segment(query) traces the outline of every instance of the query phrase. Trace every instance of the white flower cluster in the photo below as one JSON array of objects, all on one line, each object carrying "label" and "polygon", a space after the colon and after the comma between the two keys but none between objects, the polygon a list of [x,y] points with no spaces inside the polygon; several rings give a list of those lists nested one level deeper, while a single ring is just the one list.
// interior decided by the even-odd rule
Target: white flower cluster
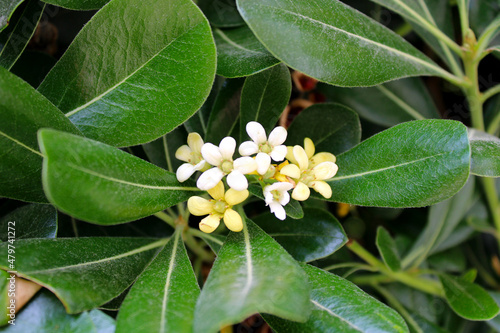
[{"label": "white flower cluster", "polygon": [[[325,180],[334,176],[338,169],[335,163],[335,155],[328,153],[321,153],[314,155],[314,145],[310,139],[306,138],[305,143],[305,149],[299,146],[287,148],[284,144],[287,137],[287,132],[285,128],[280,126],[273,129],[268,138],[263,126],[257,122],[251,121],[246,126],[246,130],[251,140],[244,142],[239,146],[238,151],[241,157],[233,159],[236,148],[236,140],[231,137],[224,137],[218,146],[211,143],[205,143],[198,133],[191,133],[188,137],[188,145],[181,146],[176,153],[176,158],[186,162],[177,169],[177,179],[181,182],[185,181],[197,171],[203,171],[197,181],[197,188],[208,192],[220,184],[222,179],[226,176],[227,185],[234,191],[246,191],[248,187],[248,180],[246,175],[252,174],[257,176],[263,185],[263,193],[266,204],[278,219],[282,220],[286,218],[284,207],[291,200],[288,191],[293,189],[292,198],[301,201],[306,200],[309,196],[309,186],[327,198],[331,197],[331,189]],[[272,161],[277,162],[285,161],[285,156],[288,160],[280,164],[272,164]],[[192,199],[192,208],[198,212]]]}]

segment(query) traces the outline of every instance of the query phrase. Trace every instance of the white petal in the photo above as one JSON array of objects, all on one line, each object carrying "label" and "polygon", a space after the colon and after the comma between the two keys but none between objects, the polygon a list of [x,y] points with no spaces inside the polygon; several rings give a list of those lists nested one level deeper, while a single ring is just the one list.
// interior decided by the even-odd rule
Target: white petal
[{"label": "white petal", "polygon": [[207,161],[203,160],[201,161],[197,164],[194,167],[195,170],[197,171],[201,170],[205,167],[206,163],[206,162]]},{"label": "white petal", "polygon": [[232,160],[233,155],[235,151],[236,146],[236,142],[234,138],[230,137],[224,137],[226,138],[222,139],[219,145],[219,149],[223,159],[226,160]]},{"label": "white petal", "polygon": [[268,192],[266,193],[264,193],[265,201],[266,205],[268,205],[272,203],[273,201],[274,203],[274,197],[272,193]]},{"label": "white petal", "polygon": [[275,214],[276,218],[280,219],[281,220],[285,220],[286,218],[286,213],[284,208],[283,207],[283,206],[276,202],[274,202],[269,205],[271,212]]},{"label": "white petal", "polygon": [[223,172],[219,168],[215,167],[209,170],[208,170],[201,174],[197,181],[197,187],[202,190],[206,191],[213,188],[214,187],[220,182],[223,177]]},{"label": "white petal", "polygon": [[287,147],[284,145],[280,145],[275,147],[274,147],[270,155],[271,155],[272,159],[277,162],[284,160],[284,159],[287,154]]},{"label": "white petal", "polygon": [[282,145],[285,141],[287,137],[287,131],[284,127],[280,126],[272,130],[272,131],[269,136],[268,142],[274,147],[280,145]]},{"label": "white petal", "polygon": [[243,174],[248,174],[253,172],[257,170],[257,163],[254,158],[248,157],[240,157],[233,162],[233,169],[238,171]]},{"label": "white petal", "polygon": [[201,153],[202,155],[205,160],[210,164],[214,166],[218,166],[221,164],[222,160],[222,156],[220,152],[219,148],[211,143],[206,143],[202,146]]},{"label": "white petal", "polygon": [[179,182],[183,182],[185,181],[196,171],[194,166],[188,163],[184,163],[178,168],[176,172],[176,176]]},{"label": "white petal", "polygon": [[314,175],[316,179],[320,180],[324,180],[332,178],[337,172],[338,171],[338,167],[335,163],[331,162],[322,162],[313,168]]},{"label": "white petal", "polygon": [[305,151],[301,146],[297,145],[293,147],[293,154],[299,165],[299,167],[301,171],[309,169],[308,168],[309,160]]},{"label": "white petal", "polygon": [[201,137],[198,133],[194,132],[188,135],[187,141],[189,146],[194,152],[199,153],[201,152],[201,149],[204,143],[203,139]]},{"label": "white petal", "polygon": [[268,154],[262,153],[258,153],[255,159],[255,160],[257,164],[257,171],[260,175],[264,175],[268,170],[271,163],[271,158]]},{"label": "white petal", "polygon": [[248,182],[246,178],[240,171],[234,170],[227,176],[227,182],[230,187],[238,191],[242,191],[248,188]]},{"label": "white petal", "polygon": [[267,140],[265,129],[263,127],[260,123],[252,121],[252,122],[247,123],[246,128],[246,130],[250,138],[257,144],[261,144],[266,142]]},{"label": "white petal", "polygon": [[280,198],[279,203],[284,206],[289,203],[290,199],[290,194],[287,192],[285,191],[281,193],[281,197]]},{"label": "white petal", "polygon": [[293,186],[291,183],[285,182],[277,182],[273,184],[275,188],[281,192],[285,191],[285,192],[290,190],[294,187]]},{"label": "white petal", "polygon": [[239,147],[239,154],[242,156],[249,156],[257,153],[259,149],[256,143],[252,141],[245,141],[247,142],[243,142]]},{"label": "white petal", "polygon": [[179,160],[186,162],[188,163],[192,156],[191,155],[192,150],[186,145],[182,145],[182,146],[178,148],[175,154],[175,157]]}]

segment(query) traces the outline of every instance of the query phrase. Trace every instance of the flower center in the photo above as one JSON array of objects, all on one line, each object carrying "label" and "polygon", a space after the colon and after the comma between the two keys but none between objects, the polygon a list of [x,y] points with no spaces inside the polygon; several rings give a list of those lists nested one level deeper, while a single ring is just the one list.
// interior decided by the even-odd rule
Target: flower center
[{"label": "flower center", "polygon": [[233,170],[233,162],[228,160],[225,160],[221,165],[221,169],[224,173],[228,174],[229,173]]},{"label": "flower center", "polygon": [[227,204],[226,202],[218,200],[214,205],[213,208],[217,213],[223,214],[225,212]]},{"label": "flower center", "polygon": [[312,170],[308,170],[304,172],[300,178],[299,181],[302,182],[307,185],[313,181],[317,179],[316,178],[313,173]]},{"label": "flower center", "polygon": [[271,191],[272,196],[273,194],[273,198],[275,201],[279,201],[281,196],[280,192],[278,190],[275,190]]},{"label": "flower center", "polygon": [[271,145],[267,142],[263,144],[260,147],[260,151],[267,154],[271,153],[273,149]]},{"label": "flower center", "polygon": [[275,166],[271,164],[269,167],[268,171],[267,171],[263,176],[264,179],[268,179],[274,176],[276,172],[276,168]]}]

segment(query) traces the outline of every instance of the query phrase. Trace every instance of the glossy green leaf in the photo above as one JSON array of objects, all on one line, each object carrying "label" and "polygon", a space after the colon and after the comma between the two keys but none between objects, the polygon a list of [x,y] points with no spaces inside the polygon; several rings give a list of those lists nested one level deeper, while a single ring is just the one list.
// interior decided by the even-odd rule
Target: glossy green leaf
[{"label": "glossy green leaf", "polygon": [[44,155],[43,180],[45,192],[50,201],[62,211],[82,220],[106,225],[120,223],[134,220],[151,215],[166,208],[187,200],[195,191],[199,191],[191,182],[179,183],[174,174],[118,149],[96,141],[52,130],[42,130],[39,134],[40,147]]},{"label": "glossy green leaf", "polygon": [[229,78],[249,76],[273,66],[281,62],[273,57],[261,43],[257,39],[247,25],[239,28],[226,30],[214,29],[214,37],[217,47],[217,57],[218,61],[217,70],[217,74]]},{"label": "glossy green leaf", "polygon": [[241,93],[240,136],[241,142],[250,138],[246,131],[246,126],[248,122],[255,121],[261,124],[268,134],[275,127],[278,120],[290,100],[291,88],[291,79],[289,70],[284,64],[280,64],[255,75],[251,76],[246,79]]},{"label": "glossy green leaf", "polygon": [[[61,59],[50,72],[40,86],[38,90],[63,111],[86,136],[116,146],[129,146],[152,141],[179,126],[199,109],[208,95],[213,82],[216,64],[216,51],[209,25],[197,6],[191,0],[112,0],[90,20],[80,32]],[[166,17],[176,17],[180,19],[166,19]]]},{"label": "glossy green leaf", "polygon": [[[47,288],[56,294],[63,303],[69,313],[75,313],[94,308],[107,302],[119,295],[133,282],[146,266],[159,247],[165,244],[164,240],[154,241],[154,239],[109,237],[98,237],[94,238],[70,238],[17,240],[16,245],[16,257],[25,259],[16,261],[16,268],[18,275],[33,281]],[[9,265],[6,256],[0,259],[0,267],[7,270]],[[8,243],[1,243],[0,250],[6,253]]]},{"label": "glossy green leaf", "polygon": [[276,240],[289,253],[298,261],[310,262],[327,256],[333,253],[343,246],[348,240],[346,235],[342,227],[335,217],[326,211],[314,208],[304,208],[304,218],[295,220],[281,221],[276,218],[274,214],[266,213],[254,218],[255,223],[259,225],[265,232]]},{"label": "glossy green leaf", "polygon": [[175,153],[180,146],[187,144],[187,138],[188,134],[182,125],[171,132],[156,140],[143,145],[143,148],[150,162],[164,169],[175,173],[177,169],[184,162],[175,158]]},{"label": "glossy green leaf", "polygon": [[194,310],[199,293],[199,288],[188,256],[181,237],[181,229],[179,229],[134,284],[124,301],[120,309],[117,320],[117,333],[124,332],[191,332]]},{"label": "glossy green leaf", "polygon": [[277,243],[250,220],[246,220],[243,231],[230,234],[219,253],[202,290],[196,306],[193,331],[206,333],[217,332],[221,327],[239,322],[255,313],[268,313],[296,321],[305,321],[310,313],[309,292],[306,275],[296,261]]},{"label": "glossy green leaf", "polygon": [[376,245],[383,260],[386,266],[393,271],[397,271],[401,269],[401,263],[400,258],[396,244],[394,240],[386,229],[382,227],[377,228]]},{"label": "glossy green leaf", "polygon": [[443,70],[399,36],[370,18],[337,0],[317,0],[290,4],[287,0],[237,0],[240,13],[259,39],[270,51],[270,52],[289,66],[321,81],[340,86],[369,86],[407,76],[436,75],[450,78],[450,74]]},{"label": "glossy green leaf", "polygon": [[272,316],[265,315],[264,318],[276,333],[288,332],[293,333],[338,332],[409,332],[405,322],[397,312],[367,294],[352,283],[339,277],[312,266],[302,265],[308,276],[311,289],[312,287],[310,301],[313,307],[312,313],[306,323],[296,323]]},{"label": "glossy green leaf", "polygon": [[0,147],[0,185],[0,197],[6,197],[24,201],[37,202],[47,202],[42,189],[41,173],[42,163],[42,156],[38,149],[37,138],[36,134],[38,129],[48,127],[77,134],[78,131],[64,115],[46,99],[25,82],[0,66],[0,120]]},{"label": "glossy green leaf", "polygon": [[328,99],[349,106],[363,118],[376,124],[388,127],[404,122],[429,118],[440,118],[431,96],[420,78],[407,78],[372,87],[366,88],[342,88],[323,84],[319,85],[319,90],[326,94]]},{"label": "glossy green leaf", "polygon": [[111,0],[42,0],[43,2],[57,6],[73,10],[95,10],[99,9],[108,3]]},{"label": "glossy green leaf", "polygon": [[469,174],[470,152],[466,126],[456,121],[442,120],[420,120],[401,124],[375,135],[347,152],[336,157],[339,170],[336,176],[328,182],[332,186],[333,196],[328,200],[366,206],[394,207],[417,207],[430,205],[444,200],[455,194],[465,183]]},{"label": "glossy green leaf", "polygon": [[5,242],[8,238],[11,230],[10,236],[15,236],[15,239],[36,238],[52,238],[56,237],[57,229],[57,210],[51,205],[32,204],[23,206],[0,218],[0,240]]},{"label": "glossy green leaf", "polygon": [[444,289],[446,299],[453,310],[461,317],[471,320],[489,320],[496,316],[500,310],[494,299],[481,287],[478,285],[449,275],[441,274],[439,277]]},{"label": "glossy green leaf", "polygon": [[340,104],[332,103],[316,104],[302,111],[293,121],[288,129],[288,135],[286,143],[288,146],[299,145],[303,146],[305,137],[309,137],[315,143],[316,152],[329,152],[336,155],[344,152],[350,149],[359,143],[361,139],[361,127],[358,116],[354,111],[347,107]]},{"label": "glossy green leaf", "polygon": [[236,6],[235,0],[197,0],[198,5],[202,10],[212,25],[216,27],[225,28],[238,27],[244,25],[244,22],[239,13]]},{"label": "glossy green leaf", "polygon": [[500,177],[500,140],[497,136],[490,135],[484,132],[473,129],[469,129],[469,137],[471,148],[471,173],[477,175],[487,177]]},{"label": "glossy green leaf", "polygon": [[0,31],[2,31],[9,23],[9,21],[12,15],[15,10],[24,0],[3,0],[0,4]]},{"label": "glossy green leaf", "polygon": [[[9,38],[0,50],[0,66],[10,70],[14,64],[18,59],[33,35],[44,10],[45,5],[37,0],[29,0],[19,17],[14,22],[10,22],[13,27],[11,32],[9,30]],[[7,28],[3,33],[7,32]]]},{"label": "glossy green leaf", "polygon": [[[284,206],[286,214],[291,218],[294,219],[302,219],[304,216],[304,212],[301,205],[297,200],[291,199],[289,203],[285,206]],[[248,189],[250,193],[259,198],[263,200],[264,200],[264,196],[263,193],[262,188],[260,185],[256,184],[249,184],[249,185]]]}]

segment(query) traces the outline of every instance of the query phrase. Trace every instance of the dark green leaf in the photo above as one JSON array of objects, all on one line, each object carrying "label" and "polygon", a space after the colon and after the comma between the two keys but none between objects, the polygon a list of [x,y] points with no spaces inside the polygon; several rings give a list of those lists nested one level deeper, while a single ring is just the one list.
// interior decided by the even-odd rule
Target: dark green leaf
[{"label": "dark green leaf", "polygon": [[179,229],[152,262],[141,275],[131,289],[124,301],[117,318],[117,332],[191,332],[194,310],[199,293],[199,288],[188,256],[181,237],[181,229]]},{"label": "dark green leaf", "polygon": [[24,0],[3,0],[0,4],[0,31],[2,31],[9,23],[9,21],[12,15],[15,10]]},{"label": "dark green leaf", "polygon": [[[47,288],[56,294],[63,303],[69,313],[75,313],[94,308],[107,302],[119,295],[134,281],[148,263],[159,247],[165,244],[165,240],[153,241],[155,239],[107,237],[97,238],[69,238],[16,240],[16,257],[24,259],[16,261],[16,268],[18,275],[33,281]],[[0,267],[7,270],[9,266],[6,255],[0,258]],[[6,254],[8,243],[1,243],[0,248],[1,252]]]},{"label": "dark green leaf", "polygon": [[[199,109],[208,95],[214,78],[216,63],[216,51],[209,25],[197,6],[191,0],[112,0],[90,20],[80,32],[61,59],[54,67],[38,89],[68,116],[86,136],[116,146],[129,146],[152,141],[179,126]],[[166,17],[176,17],[184,19],[166,19]]]},{"label": "dark green leaf", "polygon": [[429,118],[440,118],[436,108],[428,91],[420,78],[407,78],[372,87],[366,88],[344,88],[321,84],[319,86],[320,91],[326,94],[329,100],[338,102],[346,105],[350,107],[362,117],[376,124],[388,127],[404,122],[414,120],[419,120]]},{"label": "dark green leaf", "polygon": [[202,10],[212,25],[218,27],[225,28],[238,27],[244,25],[244,22],[239,13],[236,6],[235,0],[197,0],[198,5]]},{"label": "dark green leaf", "polygon": [[205,241],[215,254],[218,254],[226,238],[226,236],[219,235],[215,234],[207,234],[203,233],[202,235],[200,232],[200,238],[201,238]]},{"label": "dark green leaf", "polygon": [[296,260],[301,261],[308,262],[325,257],[333,253],[343,246],[348,240],[342,227],[335,217],[326,211],[313,208],[304,208],[304,218],[298,220],[279,221],[272,213],[267,213],[253,219],[267,234],[271,236],[291,254]]},{"label": "dark green leaf", "polygon": [[[36,238],[55,238],[57,231],[57,210],[51,205],[32,204],[30,205],[23,206],[0,218],[0,240],[5,242],[8,238],[8,235],[15,235],[15,239]],[[9,233],[9,231],[14,231],[13,233]]]},{"label": "dark green leaf", "polygon": [[[174,173],[180,165],[185,162],[178,160],[175,156],[176,150],[181,146],[186,144],[188,135],[184,127],[180,126],[171,132],[156,140],[143,145],[143,148],[150,162],[164,169]],[[168,152],[168,155],[165,153]]]},{"label": "dark green leaf", "polygon": [[463,252],[460,247],[456,247],[430,256],[427,260],[430,266],[441,271],[446,272],[461,272],[465,271],[466,267],[466,259]]},{"label": "dark green leaf", "polygon": [[500,139],[492,135],[490,135],[484,132],[473,129],[469,129],[469,137],[471,148],[471,173],[477,175],[487,177],[500,177]]},{"label": "dark green leaf", "polygon": [[409,332],[404,321],[397,312],[371,297],[352,283],[339,277],[312,266],[302,265],[308,276],[312,290],[310,300],[313,306],[313,311],[306,323],[295,323],[272,316],[264,315],[265,319],[276,333],[284,332],[297,333],[334,332]]},{"label": "dark green leaf", "polygon": [[329,152],[336,155],[344,152],[350,149],[359,143],[361,139],[361,126],[357,114],[349,108],[340,104],[331,103],[325,104],[316,104],[302,111],[294,120],[288,129],[287,145],[291,146],[296,145],[303,145],[303,141],[305,137],[309,137],[314,143],[316,148],[316,152]]},{"label": "dark green leaf", "polygon": [[34,51],[24,51],[21,55],[15,65],[11,68],[11,72],[18,76],[31,85],[32,87],[37,88],[44,78],[55,64],[56,60],[51,56],[45,53]]},{"label": "dark green leaf", "polygon": [[257,39],[247,25],[239,28],[227,30],[215,29],[214,36],[217,47],[218,64],[217,67],[217,74],[229,78],[248,76],[254,74],[279,63],[280,61],[273,57],[261,43]]},{"label": "dark green leaf", "polygon": [[366,206],[397,207],[416,207],[425,206],[439,202],[452,196],[464,185],[469,175],[470,153],[466,127],[457,121],[441,120],[420,120],[401,124],[375,135],[347,152],[337,156],[338,173],[329,183],[334,191],[330,201],[334,201]]},{"label": "dark green leaf", "polygon": [[399,254],[394,240],[386,229],[382,227],[377,228],[376,245],[379,251],[384,262],[389,269],[393,271],[397,271],[401,269],[400,255]]},{"label": "dark green leaf", "polygon": [[179,183],[175,175],[167,171],[116,148],[88,139],[52,130],[42,130],[39,134],[40,147],[44,155],[43,181],[46,194],[51,202],[61,210],[79,219],[105,225],[120,223],[135,220],[139,218],[151,215],[166,208],[187,200],[191,195],[193,191],[199,191],[191,182]]},{"label": "dark green leaf", "polygon": [[[302,219],[304,216],[304,212],[301,205],[297,200],[291,199],[289,203],[285,206],[284,206],[286,214],[291,218],[294,219]],[[249,185],[248,189],[250,193],[259,198],[263,200],[264,200],[264,197],[262,189],[260,185],[256,184],[249,184]]]},{"label": "dark green leaf", "polygon": [[336,0],[318,0],[294,3],[284,0],[237,0],[240,13],[259,39],[270,51],[270,52],[289,66],[321,81],[340,86],[368,86],[403,77],[425,75],[436,75],[449,78],[454,77],[442,69],[399,36],[380,24],[348,6]]},{"label": "dark green leaf", "polygon": [[446,298],[452,309],[460,316],[466,319],[473,320],[489,320],[496,316],[500,310],[494,299],[481,287],[478,285],[449,275],[441,274],[439,277],[444,289]]},{"label": "dark green leaf", "polygon": [[302,269],[284,249],[250,220],[246,220],[242,232],[230,234],[219,253],[198,300],[195,313],[194,332],[201,332],[206,333],[217,332],[222,327],[240,322],[252,314],[259,312],[272,314],[295,321],[305,321],[310,313],[309,290],[306,277]]},{"label": "dark green leaf", "polygon": [[49,4],[55,5],[56,6],[74,10],[95,10],[99,9],[108,3],[111,0],[41,0]]},{"label": "dark green leaf", "polygon": [[0,66],[0,120],[0,144],[1,148],[0,153],[0,196],[26,201],[37,202],[47,202],[42,189],[41,173],[42,165],[42,154],[38,151],[37,134],[38,129],[48,127],[77,134],[79,132],[63,114],[47,100],[24,81],[23,81]]}]

